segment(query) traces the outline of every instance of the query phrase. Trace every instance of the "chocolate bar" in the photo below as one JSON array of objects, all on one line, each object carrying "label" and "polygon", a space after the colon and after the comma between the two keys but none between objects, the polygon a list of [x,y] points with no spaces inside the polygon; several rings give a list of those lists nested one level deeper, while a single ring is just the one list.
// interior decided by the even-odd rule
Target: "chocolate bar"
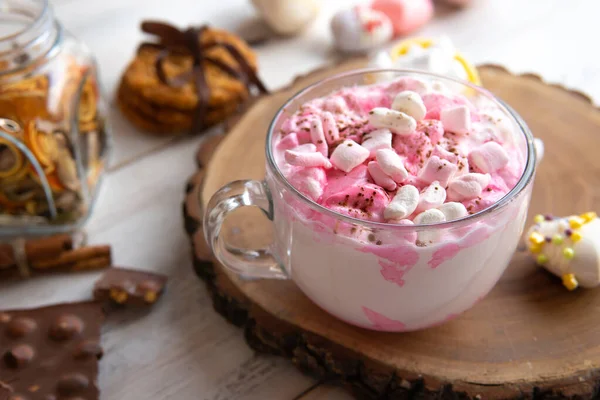
[{"label": "chocolate bar", "polygon": [[117,305],[146,306],[154,304],[164,292],[167,280],[166,276],[145,271],[120,268],[111,268],[104,273],[100,279],[95,283],[94,290],[94,299],[101,301],[108,301]]},{"label": "chocolate bar", "polygon": [[66,398],[99,399],[99,390],[96,384],[98,369],[98,360],[103,354],[99,343],[101,327],[104,317],[101,304],[96,302],[82,302],[61,304],[34,309],[0,311],[0,400],[4,392],[10,393],[9,399],[45,400]]}]

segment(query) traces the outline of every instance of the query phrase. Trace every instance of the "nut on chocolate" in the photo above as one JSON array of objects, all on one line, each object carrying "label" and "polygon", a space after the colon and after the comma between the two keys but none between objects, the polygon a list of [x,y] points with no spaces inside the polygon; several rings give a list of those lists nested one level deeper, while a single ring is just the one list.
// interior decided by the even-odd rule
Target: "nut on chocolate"
[{"label": "nut on chocolate", "polygon": [[0,400],[4,393],[9,393],[7,398],[29,400],[98,399],[99,393],[96,383],[98,368],[98,360],[102,354],[100,343],[100,331],[104,316],[102,304],[95,302],[82,302],[56,305],[34,309],[0,311],[0,388]]},{"label": "nut on chocolate", "polygon": [[95,284],[94,289],[94,299],[102,301],[108,301],[117,305],[125,305],[142,306],[154,304],[165,290],[167,277],[163,275],[140,270],[136,270],[121,268],[109,268]]}]

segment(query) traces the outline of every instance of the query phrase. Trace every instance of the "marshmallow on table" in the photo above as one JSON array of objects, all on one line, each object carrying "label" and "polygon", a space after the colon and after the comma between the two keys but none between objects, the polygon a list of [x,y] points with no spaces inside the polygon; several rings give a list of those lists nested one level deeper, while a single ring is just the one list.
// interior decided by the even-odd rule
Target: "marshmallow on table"
[{"label": "marshmallow on table", "polygon": [[332,154],[331,153],[330,161],[335,167],[345,172],[349,172],[353,169],[367,160],[370,154],[369,150],[363,147],[354,141],[349,139],[347,139],[336,147]]},{"label": "marshmallow on table", "polygon": [[368,170],[374,182],[378,185],[389,191],[392,191],[396,189],[397,185],[395,181],[387,175],[385,173],[378,165],[377,161],[371,161],[368,165]]},{"label": "marshmallow on table", "polygon": [[393,219],[394,220],[399,220],[407,217],[413,213],[418,205],[419,197],[419,191],[415,186],[409,185],[405,185],[399,189],[392,200],[384,210],[384,218],[387,220]]},{"label": "marshmallow on table", "polygon": [[600,282],[600,223],[594,211],[582,214],[563,218],[538,215],[534,217],[536,224],[529,229],[525,238],[530,252],[538,264],[559,277],[567,289],[573,290],[579,286],[590,288],[598,286]]},{"label": "marshmallow on table", "polygon": [[436,208],[443,213],[446,221],[450,221],[459,219],[464,217],[468,215],[468,212],[466,208],[462,203],[456,202],[447,202]]},{"label": "marshmallow on table", "polygon": [[490,174],[468,173],[452,179],[447,187],[447,197],[452,201],[463,201],[473,199],[479,197],[485,188],[489,185],[491,178]]},{"label": "marshmallow on table", "polygon": [[418,204],[417,209],[420,212],[439,207],[443,204],[446,199],[446,192],[444,188],[436,181],[426,188],[420,195]]},{"label": "marshmallow on table", "polygon": [[489,173],[497,171],[507,165],[509,161],[509,157],[505,149],[499,144],[495,142],[488,142],[473,150],[469,155],[470,164],[485,173]]},{"label": "marshmallow on table", "polygon": [[471,129],[471,120],[470,111],[467,106],[456,106],[441,110],[440,118],[445,130],[460,135],[466,135]]},{"label": "marshmallow on table", "polygon": [[441,186],[445,188],[458,169],[456,165],[446,160],[441,159],[437,156],[432,155],[425,163],[423,167],[419,170],[418,175],[419,180],[429,184],[437,180]]},{"label": "marshmallow on table", "polygon": [[392,22],[384,13],[362,6],[357,6],[350,9],[342,10],[337,12],[332,19],[331,24],[331,31],[334,39],[335,45],[340,51],[351,53],[364,52],[384,44],[392,38],[393,34]]},{"label": "marshmallow on table", "polygon": [[391,21],[394,35],[399,36],[405,35],[419,28],[430,20],[433,15],[433,5],[431,0],[374,0],[370,7],[381,12],[388,16]]},{"label": "marshmallow on table", "polygon": [[370,151],[370,155],[371,157],[375,156],[377,150],[386,149],[392,149],[392,132],[388,129],[378,129],[363,136],[363,141],[361,145]]},{"label": "marshmallow on table", "polygon": [[324,131],[323,124],[320,118],[314,117],[310,124],[310,135],[312,143],[316,146],[317,149],[323,156],[328,157],[328,145],[325,136]]},{"label": "marshmallow on table", "polygon": [[286,162],[294,166],[309,167],[318,167],[331,168],[332,166],[331,162],[324,156],[320,153],[316,151],[316,146],[311,143],[300,145],[293,149],[285,151],[284,155]]},{"label": "marshmallow on table", "polygon": [[412,117],[417,121],[420,121],[424,119],[427,112],[427,110],[420,95],[413,91],[406,90],[401,92],[397,94],[393,101],[392,105],[392,109],[398,111],[402,112]]},{"label": "marshmallow on table", "polygon": [[402,112],[382,107],[378,107],[371,110],[368,118],[369,122],[373,127],[390,129],[393,133],[406,136],[406,135],[410,135],[415,132],[417,126],[416,121],[414,118]]},{"label": "marshmallow on table", "polygon": [[272,29],[279,34],[288,35],[294,34],[299,32],[309,25],[317,16],[320,6],[320,1],[316,0],[252,0],[252,2],[263,18]]},{"label": "marshmallow on table", "polygon": [[380,168],[397,183],[402,183],[408,176],[408,172],[405,167],[402,158],[392,149],[381,149],[376,151],[376,159]]}]

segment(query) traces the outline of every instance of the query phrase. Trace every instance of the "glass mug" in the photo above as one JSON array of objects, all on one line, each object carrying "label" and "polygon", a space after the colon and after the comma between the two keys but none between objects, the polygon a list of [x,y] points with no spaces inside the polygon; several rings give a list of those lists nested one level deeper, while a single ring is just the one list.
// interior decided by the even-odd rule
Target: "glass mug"
[{"label": "glass mug", "polygon": [[[248,277],[290,279],[315,303],[330,314],[353,325],[380,331],[411,331],[440,324],[469,309],[490,291],[508,265],[521,237],[527,215],[536,163],[536,158],[532,135],[525,123],[511,108],[484,89],[467,83],[427,73],[395,70],[369,70],[352,72],[330,78],[306,88],[288,101],[279,111],[271,123],[266,140],[266,175],[263,181],[248,180],[232,182],[215,193],[206,208],[204,222],[205,236],[218,261],[231,270]],[[516,143],[525,166],[521,177],[513,189],[497,202],[486,209],[458,220],[428,225],[398,225],[366,221],[339,214],[312,201],[293,187],[282,174],[274,159],[273,144],[283,122],[307,101],[328,95],[334,90],[404,76],[416,77],[432,82],[441,82],[463,93],[473,102],[497,106],[513,129]],[[274,224],[274,242],[266,249],[245,250],[233,247],[221,236],[221,226],[228,214],[242,206],[258,206]]]}]

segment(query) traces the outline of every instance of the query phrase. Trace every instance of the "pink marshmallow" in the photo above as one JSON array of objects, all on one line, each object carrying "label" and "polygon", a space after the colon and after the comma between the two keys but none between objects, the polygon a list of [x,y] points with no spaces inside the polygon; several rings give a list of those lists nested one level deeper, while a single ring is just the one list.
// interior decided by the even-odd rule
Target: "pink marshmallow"
[{"label": "pink marshmallow", "polygon": [[402,183],[408,176],[408,172],[405,167],[402,159],[394,150],[390,149],[381,149],[376,152],[376,158],[379,166],[385,174],[391,177],[394,181],[398,183]]},{"label": "pink marshmallow", "polygon": [[470,111],[467,106],[455,106],[457,107],[446,108],[441,111],[440,115],[440,119],[443,125],[445,130],[459,135],[464,135],[468,133],[471,129],[471,120]]},{"label": "pink marshmallow", "polygon": [[455,178],[451,181],[448,186],[447,194],[450,201],[463,201],[473,199],[479,197],[485,188],[489,185],[491,178],[490,174],[468,173]]},{"label": "pink marshmallow", "polygon": [[389,176],[385,174],[376,161],[371,161],[368,165],[368,170],[374,182],[378,185],[389,191],[393,191],[397,188],[397,184]]},{"label": "pink marshmallow", "polygon": [[433,150],[432,152],[432,156],[436,156],[440,158],[441,159],[446,160],[454,164],[458,164],[458,156],[452,152],[448,151],[439,145],[436,145]]},{"label": "pink marshmallow", "polygon": [[417,177],[424,182],[430,184],[435,181],[438,181],[441,186],[445,188],[450,180],[458,170],[458,167],[454,164],[437,156],[431,156],[426,162],[419,172]]},{"label": "pink marshmallow", "polygon": [[420,213],[421,212],[434,208],[436,208],[442,205],[446,199],[446,190],[441,186],[439,182],[435,181],[420,194],[418,205],[416,211]]},{"label": "pink marshmallow", "polygon": [[323,124],[320,118],[315,117],[311,122],[310,127],[310,135],[312,143],[314,143],[318,150],[323,156],[328,157],[328,145],[325,136],[324,131]]},{"label": "pink marshmallow", "polygon": [[431,0],[374,0],[370,7],[385,14],[390,18],[395,36],[400,36],[408,34],[421,27],[431,19],[433,15],[433,5]]},{"label": "pink marshmallow", "polygon": [[[318,167],[331,168],[332,166],[331,162],[324,156],[320,153],[315,151],[310,152],[309,146],[315,147],[311,144],[306,144],[294,149],[285,151],[285,160],[290,164],[295,166],[308,167]],[[302,147],[307,146],[304,148]]]},{"label": "pink marshmallow", "polygon": [[495,142],[487,142],[472,151],[469,155],[469,160],[472,166],[484,173],[489,173],[497,171],[505,167],[509,161],[508,155],[505,149],[499,144]]},{"label": "pink marshmallow", "polygon": [[326,199],[324,203],[325,207],[337,212],[351,217],[365,219],[367,216],[371,221],[384,222],[384,211],[390,201],[388,194],[380,187],[370,183],[365,184],[350,186],[335,194]]},{"label": "pink marshmallow", "polygon": [[331,155],[330,160],[335,167],[345,172],[349,172],[354,168],[358,166],[368,159],[370,154],[369,150],[363,147],[354,141],[352,140],[345,140],[344,142],[337,146]]},{"label": "pink marshmallow", "polygon": [[340,136],[339,135],[339,130],[336,122],[331,112],[323,112],[322,117],[322,124],[324,133],[328,144],[332,144],[339,140]]},{"label": "pink marshmallow", "polygon": [[297,134],[293,132],[292,132],[283,137],[279,142],[276,147],[277,149],[282,151],[292,149],[298,147],[299,144]]},{"label": "pink marshmallow", "polygon": [[377,151],[381,149],[392,149],[392,134],[390,130],[386,129],[379,129],[366,134],[363,137],[363,141],[361,145],[366,148],[370,151],[370,157],[374,157]]}]

